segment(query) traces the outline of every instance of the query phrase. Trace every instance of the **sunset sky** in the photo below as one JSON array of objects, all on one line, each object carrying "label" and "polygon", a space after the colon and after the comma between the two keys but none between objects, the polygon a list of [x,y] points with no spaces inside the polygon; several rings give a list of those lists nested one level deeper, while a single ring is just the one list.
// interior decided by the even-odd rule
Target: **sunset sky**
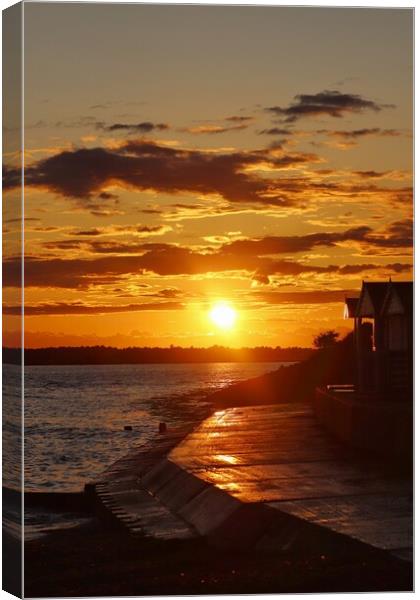
[{"label": "sunset sky", "polygon": [[[25,4],[25,346],[106,344],[118,346],[141,345],[310,346],[316,333],[332,327],[343,333],[352,326],[343,319],[343,297],[356,294],[363,280],[406,280],[412,277],[412,18],[411,10],[59,4]],[[15,154],[6,154],[4,240],[10,240],[4,270],[6,326],[5,345],[17,345],[19,307],[14,300],[19,270],[14,234],[18,225],[12,212],[19,180]],[[208,314],[222,300],[237,313],[233,327],[220,328]]]}]

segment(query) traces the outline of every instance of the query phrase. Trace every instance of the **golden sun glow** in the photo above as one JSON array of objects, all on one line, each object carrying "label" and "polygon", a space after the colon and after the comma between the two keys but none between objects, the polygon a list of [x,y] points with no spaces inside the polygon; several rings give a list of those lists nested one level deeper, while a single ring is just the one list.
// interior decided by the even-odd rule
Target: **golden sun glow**
[{"label": "golden sun glow", "polygon": [[[130,3],[113,7],[73,2],[52,7],[43,2],[31,2],[25,9],[25,122],[31,125],[25,146],[25,215],[20,214],[18,169],[20,165],[14,110],[5,113],[4,160],[4,346],[21,347],[20,257],[22,243],[21,216],[25,216],[25,344],[28,348],[102,346],[116,348],[233,348],[232,355],[219,349],[208,353],[210,360],[231,360],[241,348],[311,348],[317,334],[333,329],[343,337],[353,329],[352,319],[343,319],[343,299],[360,295],[361,281],[406,281],[412,278],[412,189],[412,10],[372,11],[368,18],[363,7],[350,11],[284,8],[276,10],[253,9],[253,24],[264,33],[264,40],[246,35],[250,13],[244,8],[218,7],[167,7],[163,23],[163,7]],[[299,51],[305,58],[297,69],[282,61],[282,84],[278,86],[279,55],[295,45],[299,13]],[[220,78],[220,69],[207,68],[205,86],[199,84],[210,56],[213,64],[222,63],[229,78]],[[177,81],[181,101],[170,102]],[[65,18],[73,26],[54,34]],[[113,35],[114,44],[96,43]],[[325,32],[336,31],[340,44]],[[251,359],[261,351],[240,354]],[[387,68],[378,70],[378,55]],[[71,31],[77,26],[78,44]],[[135,69],[137,78],[125,77]]]},{"label": "golden sun glow", "polygon": [[211,320],[217,327],[221,329],[226,330],[232,329],[235,323],[237,315],[235,309],[225,302],[221,302],[214,305],[209,314]]}]

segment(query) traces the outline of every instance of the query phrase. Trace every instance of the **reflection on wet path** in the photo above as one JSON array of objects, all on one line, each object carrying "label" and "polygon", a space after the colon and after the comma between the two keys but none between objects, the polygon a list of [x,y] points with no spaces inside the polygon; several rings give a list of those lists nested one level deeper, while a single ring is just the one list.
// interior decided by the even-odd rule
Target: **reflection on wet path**
[{"label": "reflection on wet path", "polygon": [[374,546],[401,554],[410,555],[412,544],[412,484],[410,480],[391,475],[382,461],[355,453],[332,438],[318,425],[309,405],[301,404],[233,408],[214,413],[169,454],[169,459],[179,467],[234,499],[247,504],[265,503],[272,508],[347,535]]}]

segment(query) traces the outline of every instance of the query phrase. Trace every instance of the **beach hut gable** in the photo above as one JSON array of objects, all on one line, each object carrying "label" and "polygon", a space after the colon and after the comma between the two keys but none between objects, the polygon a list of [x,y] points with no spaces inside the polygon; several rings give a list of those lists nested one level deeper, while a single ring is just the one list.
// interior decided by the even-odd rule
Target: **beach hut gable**
[{"label": "beach hut gable", "polygon": [[358,316],[363,317],[374,317],[374,308],[372,300],[369,295],[368,291],[365,288],[362,292],[359,302],[358,311]]},{"label": "beach hut gable", "polygon": [[394,287],[392,287],[388,296],[384,304],[384,314],[391,315],[401,315],[405,313],[404,307],[400,298]]},{"label": "beach hut gable", "polygon": [[405,315],[408,319],[412,315],[413,307],[413,286],[412,282],[399,282],[390,284],[389,290],[384,302],[382,311],[384,315]]},{"label": "beach hut gable", "polygon": [[357,310],[357,316],[363,318],[375,318],[380,316],[381,311],[386,293],[387,293],[389,284],[388,282],[363,282],[360,298]]}]

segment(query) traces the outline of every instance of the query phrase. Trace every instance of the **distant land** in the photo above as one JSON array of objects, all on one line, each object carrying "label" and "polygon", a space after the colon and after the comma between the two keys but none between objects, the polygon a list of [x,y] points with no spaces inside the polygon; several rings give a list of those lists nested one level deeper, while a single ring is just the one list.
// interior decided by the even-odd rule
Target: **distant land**
[{"label": "distant land", "polygon": [[[294,362],[303,360],[309,357],[315,350],[308,348],[301,348],[295,347],[287,348],[275,347],[233,348],[218,346],[214,346],[207,348],[189,348],[172,346],[164,348],[156,347],[132,347],[121,349],[103,346],[84,346],[80,347],[54,347],[25,350],[25,365],[72,365],[95,364],[136,364],[181,363],[242,362]],[[4,347],[3,352],[3,362],[10,364],[20,364],[20,349]]]}]

